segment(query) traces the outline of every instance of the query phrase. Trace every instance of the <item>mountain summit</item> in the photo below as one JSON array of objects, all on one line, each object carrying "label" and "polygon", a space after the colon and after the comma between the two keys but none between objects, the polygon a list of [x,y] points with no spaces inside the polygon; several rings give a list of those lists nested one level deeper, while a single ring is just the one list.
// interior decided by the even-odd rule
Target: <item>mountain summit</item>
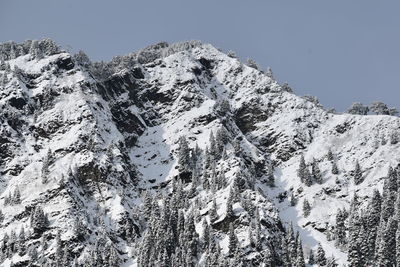
[{"label": "mountain summit", "polygon": [[125,56],[119,56],[108,62],[91,62],[83,52],[72,55],[60,49],[53,41],[46,39],[39,41],[27,41],[21,44],[12,42],[0,44],[0,206],[0,258],[4,266],[302,266],[306,264],[350,266],[390,266],[400,259],[394,252],[400,204],[399,145],[400,118],[387,115],[336,114],[324,109],[315,98],[296,96],[287,84],[279,85],[271,71],[262,72],[253,61],[243,64],[231,53],[225,54],[211,45],[195,41],[171,44],[159,43]]}]

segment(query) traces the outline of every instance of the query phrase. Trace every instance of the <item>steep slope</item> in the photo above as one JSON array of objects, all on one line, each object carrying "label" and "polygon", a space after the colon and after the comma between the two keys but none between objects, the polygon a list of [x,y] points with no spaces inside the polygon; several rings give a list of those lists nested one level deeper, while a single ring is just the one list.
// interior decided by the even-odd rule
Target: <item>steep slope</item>
[{"label": "steep slope", "polygon": [[[301,265],[300,256],[321,244],[329,256],[334,256],[342,267],[347,263],[346,249],[339,249],[330,236],[334,230],[337,207],[349,207],[354,191],[363,199],[368,200],[376,188],[382,190],[388,166],[394,166],[399,162],[397,136],[400,118],[389,116],[365,116],[329,113],[315,102],[295,95],[268,75],[227,55],[210,45],[197,42],[187,42],[169,45],[163,42],[126,56],[117,57],[108,63],[91,63],[83,54],[71,55],[58,49],[50,40],[26,42],[22,44],[8,43],[1,45],[0,150],[2,220],[0,234],[4,240],[0,252],[4,266],[40,264],[99,266],[218,266],[243,264],[247,266],[279,266],[291,263]],[[297,174],[302,154],[308,164],[315,158],[321,172],[322,181],[306,187]],[[360,163],[364,180],[356,186],[352,178],[356,160]],[[305,199],[311,202],[311,215],[304,219],[301,205]],[[290,222],[300,232],[303,248],[290,227]],[[339,174],[331,174],[332,161],[338,165]],[[296,198],[298,205],[290,206],[290,198]],[[330,149],[333,153],[333,160],[325,157]],[[382,136],[389,141],[382,146]],[[275,187],[270,181],[274,175]],[[21,237],[21,228],[26,234]]]}]

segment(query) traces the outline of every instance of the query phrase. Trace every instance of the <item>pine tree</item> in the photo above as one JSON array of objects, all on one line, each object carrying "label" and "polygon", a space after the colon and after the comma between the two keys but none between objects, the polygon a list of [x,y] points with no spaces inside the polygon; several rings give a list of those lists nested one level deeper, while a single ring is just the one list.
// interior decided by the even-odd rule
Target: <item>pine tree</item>
[{"label": "pine tree", "polygon": [[327,158],[328,160],[333,162],[334,158],[334,156],[331,149],[329,149],[327,154]]},{"label": "pine tree", "polygon": [[47,184],[49,177],[48,178],[49,172],[49,167],[52,161],[53,161],[53,157],[52,153],[50,149],[48,149],[48,150],[45,157],[44,156],[42,167],[41,174],[42,182],[43,184]]},{"label": "pine tree", "polygon": [[39,42],[37,40],[33,40],[31,44],[31,45],[30,49],[29,54],[31,54],[32,57],[36,59],[42,59],[43,57],[43,56],[42,52],[39,46]]},{"label": "pine tree", "polygon": [[313,184],[311,172],[310,174],[309,170],[307,166],[304,170],[304,184],[309,187],[310,186]]},{"label": "pine tree", "polygon": [[369,261],[368,257],[370,254],[368,240],[368,230],[366,227],[364,216],[363,216],[360,230],[357,243],[359,244],[360,262],[362,266],[367,266]]},{"label": "pine tree", "polygon": [[400,266],[400,222],[399,222],[397,227],[396,236],[396,241],[395,239],[396,247],[396,266]]},{"label": "pine tree", "polygon": [[186,172],[191,170],[190,166],[191,164],[190,155],[190,151],[186,138],[183,136],[182,135],[179,139],[178,158],[178,168],[180,172]]},{"label": "pine tree", "polygon": [[273,72],[271,68],[269,66],[265,72],[265,75],[270,78],[273,79],[274,79]]},{"label": "pine tree", "polygon": [[223,171],[221,171],[218,177],[218,181],[217,183],[218,187],[217,185],[218,190],[221,189],[225,188],[227,184],[225,175]]},{"label": "pine tree", "polygon": [[336,245],[343,247],[346,243],[346,227],[345,225],[346,213],[344,210],[338,209],[337,213],[336,214],[336,220],[335,233]]},{"label": "pine tree", "polygon": [[315,264],[314,255],[314,253],[312,249],[310,249],[308,259],[308,264],[311,265]]},{"label": "pine tree", "polygon": [[390,166],[389,165],[388,173],[387,178],[386,176],[385,182],[387,182],[387,186],[389,191],[396,192],[397,192],[398,188],[397,182],[398,183],[397,171],[396,171]]},{"label": "pine tree", "polygon": [[36,246],[30,246],[28,250],[28,254],[32,262],[36,262],[38,259],[38,254]]},{"label": "pine tree", "polygon": [[395,266],[396,260],[396,253],[394,253],[396,250],[396,234],[398,222],[397,221],[394,217],[390,217],[381,237],[381,239],[379,245],[377,257],[377,265],[380,266]]},{"label": "pine tree", "polygon": [[304,254],[302,244],[300,240],[299,243],[297,247],[297,257],[295,265],[297,267],[305,267],[305,265]]},{"label": "pine tree", "polygon": [[239,139],[240,138],[235,138],[233,143],[234,151],[236,156],[240,157],[242,153],[241,142]]},{"label": "pine tree", "polygon": [[24,255],[26,252],[26,243],[25,245],[26,240],[24,227],[21,227],[21,229],[18,238],[18,252],[20,256]]},{"label": "pine tree", "polygon": [[196,257],[197,255],[198,239],[198,235],[196,232],[193,215],[192,213],[189,213],[188,217],[186,220],[184,232],[184,243],[187,249],[189,249],[191,258],[192,257]]},{"label": "pine tree", "polygon": [[212,131],[210,132],[209,141],[210,145],[209,150],[210,155],[213,160],[219,159],[219,155],[217,146],[215,138],[213,133]]},{"label": "pine tree", "polygon": [[383,200],[381,208],[381,217],[384,221],[388,221],[389,217],[391,217],[395,212],[396,194],[396,192],[394,191],[388,191],[387,193],[383,195]]},{"label": "pine tree", "polygon": [[236,215],[234,215],[233,206],[233,194],[232,190],[230,190],[229,195],[228,197],[226,206],[227,218],[232,218]]},{"label": "pine tree", "polygon": [[143,205],[144,205],[143,209],[144,215],[145,213],[146,218],[150,218],[150,217],[152,210],[153,204],[153,200],[151,195],[150,192],[146,191],[145,190],[144,197],[144,201]]},{"label": "pine tree", "polygon": [[362,173],[361,168],[358,161],[356,161],[353,177],[354,177],[354,181],[356,185],[357,185],[363,182],[364,179]]},{"label": "pine tree", "polygon": [[203,250],[205,250],[209,247],[210,243],[210,228],[208,224],[206,219],[204,217],[203,222]]},{"label": "pine tree", "polygon": [[321,244],[319,244],[317,249],[316,262],[319,266],[326,266],[327,262],[324,249],[322,248]]},{"label": "pine tree", "polygon": [[36,233],[40,233],[42,232],[48,227],[49,223],[47,216],[44,212],[42,208],[40,206],[36,206],[36,207],[31,217],[31,226]]},{"label": "pine tree", "polygon": [[307,199],[304,199],[303,204],[303,215],[304,217],[308,217],[310,214],[311,208],[310,204]]},{"label": "pine tree", "polygon": [[358,201],[358,196],[356,192],[355,191],[352,199],[350,203],[350,208],[349,213],[350,215],[354,215],[358,208],[360,204],[359,199]]},{"label": "pine tree", "polygon": [[295,262],[297,257],[297,243],[294,235],[293,224],[291,223],[287,233],[287,243],[286,241],[287,247],[288,255],[291,262]]},{"label": "pine tree", "polygon": [[266,249],[263,256],[263,261],[264,267],[273,267],[275,266],[274,263],[273,257],[271,252],[270,249]]},{"label": "pine tree", "polygon": [[369,111],[369,107],[367,106],[365,106],[361,103],[357,102],[354,103],[353,102],[350,108],[349,108],[347,112],[350,114],[365,115],[367,115]]},{"label": "pine tree", "polygon": [[298,176],[300,179],[300,181],[304,183],[305,181],[305,173],[304,173],[307,167],[305,162],[304,155],[301,155],[299,165],[299,167],[297,171]]},{"label": "pine tree", "polygon": [[331,170],[332,174],[338,174],[339,172],[337,165],[337,164],[334,160],[332,163],[332,169]]},{"label": "pine tree", "polygon": [[21,204],[21,195],[18,187],[18,185],[14,191],[14,193],[12,199],[12,203],[15,204]]},{"label": "pine tree", "polygon": [[214,221],[218,220],[217,206],[215,198],[214,197],[212,204],[212,206],[210,210],[210,219],[211,223],[216,222]]},{"label": "pine tree", "polygon": [[291,192],[289,200],[290,204],[290,206],[295,206],[297,204],[297,200],[296,197],[295,197],[293,192]]},{"label": "pine tree", "polygon": [[120,261],[118,253],[114,247],[113,245],[109,245],[109,249],[108,253],[109,253],[108,261],[108,265],[106,266],[113,267],[119,267],[120,265]]},{"label": "pine tree", "polygon": [[70,252],[69,254],[68,246],[64,246],[62,254],[62,258],[60,267],[63,266],[67,266],[71,265]]},{"label": "pine tree", "polygon": [[228,246],[229,250],[229,254],[232,256],[236,252],[237,248],[238,241],[236,235],[234,231],[233,223],[230,223],[228,236],[229,240],[229,244]]},{"label": "pine tree", "polygon": [[336,267],[339,265],[336,263],[336,259],[332,256],[331,257],[327,259],[327,267]]},{"label": "pine tree", "polygon": [[225,127],[221,127],[223,128],[218,129],[216,133],[216,143],[219,154],[222,154],[224,147],[224,145],[228,143],[229,141],[229,135]]},{"label": "pine tree", "polygon": [[267,166],[267,171],[266,178],[267,176],[266,181],[268,186],[273,187],[274,187],[275,183],[275,180],[273,167],[272,163],[269,163]]},{"label": "pine tree", "polygon": [[360,239],[359,238],[361,230],[361,220],[360,216],[356,210],[351,210],[350,214],[351,214],[349,225],[349,239],[348,254],[348,258],[349,266],[352,267],[357,266],[361,266],[362,262],[362,257],[360,249],[361,249]]},{"label": "pine tree", "polygon": [[288,245],[287,236],[283,235],[281,237],[281,265],[284,266],[289,266],[291,265],[289,252]]},{"label": "pine tree", "polygon": [[311,175],[312,175],[314,181],[319,184],[322,184],[322,175],[318,166],[318,162],[314,159],[312,163],[312,171]]},{"label": "pine tree", "polygon": [[378,232],[378,228],[380,220],[381,206],[381,201],[382,203],[380,192],[376,189],[375,189],[371,200],[368,206],[366,219],[366,223],[367,227],[369,230],[367,241],[368,245],[368,252],[367,261],[371,262],[372,264],[375,258],[376,242]]}]

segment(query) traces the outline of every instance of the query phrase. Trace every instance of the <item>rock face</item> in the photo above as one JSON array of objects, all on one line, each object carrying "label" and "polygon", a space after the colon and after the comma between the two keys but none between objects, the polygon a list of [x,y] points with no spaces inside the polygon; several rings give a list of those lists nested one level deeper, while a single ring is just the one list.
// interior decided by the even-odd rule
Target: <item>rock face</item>
[{"label": "rock face", "polygon": [[[99,264],[114,266],[161,266],[162,260],[179,265],[178,255],[190,254],[190,258],[201,266],[210,266],[217,250],[223,257],[231,254],[229,232],[232,224],[239,244],[236,256],[226,257],[224,264],[231,262],[258,266],[270,257],[274,267],[284,264],[285,246],[281,241],[286,234],[287,223],[292,222],[302,238],[305,252],[320,243],[344,265],[347,257],[325,235],[338,206],[348,207],[353,192],[359,192],[367,198],[374,188],[381,188],[387,165],[397,165],[399,144],[395,142],[382,146],[380,140],[397,134],[400,121],[397,117],[385,116],[336,115],[327,112],[320,106],[285,90],[271,77],[230,57],[208,44],[189,42],[170,45],[161,43],[127,56],[117,57],[108,63],[90,63],[57,49],[47,39],[35,45],[35,41],[22,44],[8,43],[0,45],[0,157],[1,221],[0,236],[5,240],[0,248],[1,259],[6,265],[11,263],[38,266],[44,262],[53,262],[56,266]],[[145,247],[154,229],[154,216],[164,214],[169,206],[176,208],[176,219],[183,217],[188,226],[192,217],[198,240],[197,252],[189,252],[174,243],[175,252],[167,248],[158,259]],[[318,160],[324,182],[306,188],[297,177],[300,155],[304,155],[307,163]],[[290,207],[287,198],[291,194],[300,202],[307,198],[313,205],[310,217],[302,218],[300,205]],[[183,170],[181,137],[186,138],[191,160],[197,155],[196,165]],[[356,185],[349,179],[356,160],[361,164],[365,178],[363,183]],[[42,208],[45,218],[40,233],[33,231],[32,221],[37,221],[37,207]],[[204,224],[210,225],[216,248],[206,247]],[[331,163],[325,157],[330,149],[340,170],[338,175],[330,175]],[[231,190],[237,190],[233,202],[234,216],[228,217],[226,208]],[[22,238],[25,250],[13,248]],[[275,177],[275,188],[267,180],[271,175]],[[152,244],[157,247],[162,238],[158,236]],[[224,179],[214,188],[215,178]],[[145,262],[144,257],[148,257],[155,262]],[[25,230],[25,236],[20,238],[21,229]]]}]

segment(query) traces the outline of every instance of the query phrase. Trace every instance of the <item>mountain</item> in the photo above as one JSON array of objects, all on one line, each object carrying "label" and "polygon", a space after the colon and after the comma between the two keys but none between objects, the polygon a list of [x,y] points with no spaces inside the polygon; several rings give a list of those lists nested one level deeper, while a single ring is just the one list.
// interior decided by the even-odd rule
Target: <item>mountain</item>
[{"label": "mountain", "polygon": [[[91,62],[83,52],[73,55],[62,50],[52,40],[28,41],[21,44],[11,42],[0,44],[0,157],[1,199],[0,258],[4,266],[286,266],[304,266],[312,249],[318,265],[323,265],[325,251],[328,264],[365,266],[372,261],[388,264],[397,259],[383,254],[397,243],[384,238],[397,229],[397,185],[399,154],[398,136],[400,120],[396,116],[336,114],[326,110],[313,98],[296,96],[287,85],[281,85],[274,79],[271,71],[264,73],[254,64],[243,64],[231,53],[226,54],[211,45],[195,41],[172,44],[160,43],[128,55],[116,57],[109,62]],[[371,207],[379,197],[378,217]],[[308,213],[303,211],[304,201],[309,203]]]}]

